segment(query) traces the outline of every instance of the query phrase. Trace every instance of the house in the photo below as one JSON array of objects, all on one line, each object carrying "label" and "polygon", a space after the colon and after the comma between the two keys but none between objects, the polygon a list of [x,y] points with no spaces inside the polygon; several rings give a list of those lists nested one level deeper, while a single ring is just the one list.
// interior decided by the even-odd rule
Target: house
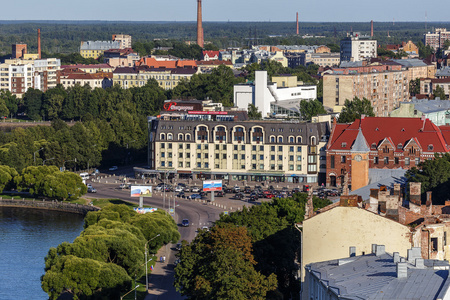
[{"label": "house", "polygon": [[219,60],[220,52],[221,51],[215,51],[207,50],[205,51],[206,50],[202,51],[203,60],[206,61],[215,60]]}]

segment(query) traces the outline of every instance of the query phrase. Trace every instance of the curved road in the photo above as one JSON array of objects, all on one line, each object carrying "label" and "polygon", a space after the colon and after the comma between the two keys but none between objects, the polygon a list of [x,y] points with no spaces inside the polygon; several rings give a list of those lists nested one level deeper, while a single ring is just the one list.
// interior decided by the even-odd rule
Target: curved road
[{"label": "curved road", "polygon": [[[224,210],[214,206],[176,197],[174,202],[173,193],[166,193],[166,200],[164,201],[163,193],[159,192],[154,192],[152,198],[144,198],[144,205],[160,208],[167,208],[170,200],[172,209],[175,201],[175,214],[174,218],[177,223],[182,240],[190,242],[194,239],[197,233],[197,229],[206,226],[210,227],[215,221],[219,219],[220,214]],[[149,295],[144,300],[172,300],[185,299],[173,288],[174,276],[173,263],[175,259],[175,252],[171,245],[169,245],[160,249],[159,254],[166,255],[167,264],[163,265],[157,265],[156,268],[161,268],[159,274],[152,274],[150,281]],[[87,194],[88,197],[97,198],[113,198],[128,201],[135,203],[139,203],[139,198],[134,198],[130,197],[130,189],[121,190],[118,183],[102,183],[96,182],[91,184],[97,189],[97,194]],[[190,223],[190,227],[182,227],[180,221],[184,219],[189,219]]]}]

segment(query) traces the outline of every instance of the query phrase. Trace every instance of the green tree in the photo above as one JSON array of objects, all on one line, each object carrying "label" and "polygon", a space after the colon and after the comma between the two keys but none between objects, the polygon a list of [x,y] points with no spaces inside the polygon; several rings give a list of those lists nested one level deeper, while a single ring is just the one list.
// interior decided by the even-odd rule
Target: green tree
[{"label": "green tree", "polygon": [[39,120],[41,119],[40,112],[41,110],[43,93],[39,90],[37,89],[29,88],[25,94],[23,95],[23,99],[25,107],[26,107],[26,111],[25,111],[30,119],[35,120]]},{"label": "green tree", "polygon": [[302,100],[300,103],[300,113],[303,120],[311,120],[312,117],[321,114],[325,114],[327,113],[325,109],[324,108],[322,103],[316,99],[311,101],[306,100]]},{"label": "green tree", "polygon": [[445,100],[446,98],[446,97],[445,93],[444,88],[439,85],[436,85],[436,86],[433,92],[433,95],[435,99],[439,97],[441,100]]},{"label": "green tree", "polygon": [[16,96],[12,94],[9,90],[2,90],[0,93],[0,99],[2,99],[8,110],[10,115],[14,115],[17,113],[19,101]]},{"label": "green tree", "polygon": [[276,278],[273,274],[267,277],[256,271],[254,267],[256,263],[253,257],[251,240],[245,228],[230,225],[213,227],[211,232],[204,231],[199,234],[190,245],[183,247],[180,253],[181,262],[175,269],[175,286],[181,293],[191,299],[265,299],[268,292],[275,290],[276,286]]},{"label": "green tree", "polygon": [[251,104],[249,104],[248,107],[248,115],[249,119],[254,120],[261,120],[262,118],[262,114],[255,105]]},{"label": "green tree", "polygon": [[342,111],[339,116],[339,123],[349,123],[361,118],[361,115],[364,115],[370,117],[375,115],[373,111],[373,107],[371,105],[370,101],[365,98],[361,100],[356,96],[351,102],[346,98]]},{"label": "green tree", "polygon": [[13,178],[18,175],[17,171],[13,168],[4,165],[0,165],[0,193],[2,192],[6,189],[7,190],[11,190],[15,186]]},{"label": "green tree", "polygon": [[413,96],[417,94],[420,94],[420,78],[416,78],[416,79],[411,80],[409,86],[410,94]]},{"label": "green tree", "polygon": [[334,44],[334,43],[332,44],[327,44],[326,46],[330,48],[331,52],[340,52],[340,46],[338,44]]}]

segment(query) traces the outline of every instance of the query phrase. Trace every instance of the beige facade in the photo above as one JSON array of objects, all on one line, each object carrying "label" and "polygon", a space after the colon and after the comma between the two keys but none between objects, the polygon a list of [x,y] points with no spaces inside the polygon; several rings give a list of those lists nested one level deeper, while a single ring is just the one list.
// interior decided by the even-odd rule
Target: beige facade
[{"label": "beige facade", "polygon": [[334,112],[340,112],[344,106],[346,98],[351,101],[356,97],[360,99],[366,98],[370,101],[374,109],[375,116],[388,116],[391,111],[398,107],[400,102],[409,100],[409,82],[407,69],[400,71],[390,71],[367,73],[345,74],[326,74],[323,78],[323,91],[324,95],[323,100],[324,106],[332,108]]},{"label": "beige facade", "polygon": [[273,76],[272,78],[272,82],[277,83],[277,87],[297,87],[298,85],[297,76]]},{"label": "beige facade", "polygon": [[119,34],[116,34],[112,35],[112,41],[116,41],[120,43],[120,45],[119,49],[131,48],[132,46],[132,37],[129,35]]},{"label": "beige facade", "polygon": [[288,67],[288,61],[286,57],[284,56],[283,52],[279,51],[278,51],[274,53],[276,54],[271,55],[269,59],[277,62],[281,63],[283,67]]},{"label": "beige facade", "polygon": [[361,208],[357,207],[350,207],[338,206],[318,214],[308,219],[303,222],[302,237],[303,242],[302,253],[303,256],[301,269],[303,270],[306,265],[317,262],[349,257],[349,247],[356,247],[356,256],[372,253],[371,244],[385,245],[386,252],[399,252],[400,256],[407,257],[407,250],[413,246],[411,229],[409,227]]}]

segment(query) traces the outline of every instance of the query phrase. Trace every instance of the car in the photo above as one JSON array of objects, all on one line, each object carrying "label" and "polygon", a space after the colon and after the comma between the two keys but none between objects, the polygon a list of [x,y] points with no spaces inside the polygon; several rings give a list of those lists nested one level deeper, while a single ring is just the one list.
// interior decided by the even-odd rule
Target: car
[{"label": "car", "polygon": [[256,199],[260,198],[258,196],[258,194],[259,193],[253,192],[250,194],[250,198],[255,197]]},{"label": "car", "polygon": [[182,191],[183,192],[178,192],[180,193],[176,194],[176,197],[183,198],[187,197],[186,196],[184,192]]},{"label": "car", "polygon": [[227,187],[223,189],[225,193],[233,193],[233,189],[231,187]]},{"label": "car", "polygon": [[184,227],[188,227],[189,225],[189,220],[187,219],[183,219],[181,223],[182,226]]},{"label": "car", "polygon": [[292,192],[294,193],[298,193],[301,192],[300,188],[298,187],[294,188],[293,188]]},{"label": "car", "polygon": [[86,183],[87,188],[92,188],[92,184],[88,183],[87,185]]},{"label": "car", "polygon": [[190,190],[192,190],[190,191],[196,193],[200,192],[200,188],[195,186],[192,186]]},{"label": "car", "polygon": [[240,191],[240,187],[238,186],[234,186],[233,189],[234,194],[235,193],[239,193]]},{"label": "car", "polygon": [[113,166],[109,168],[109,171],[113,171],[118,170],[118,167],[117,166]]},{"label": "car", "polygon": [[127,188],[127,185],[124,183],[120,184],[119,187],[121,189],[123,189]]},{"label": "car", "polygon": [[245,198],[245,195],[243,193],[239,192],[235,194],[234,199],[241,200]]},{"label": "car", "polygon": [[250,192],[252,191],[250,186],[245,186],[244,189],[244,193],[248,194],[252,193]]},{"label": "car", "polygon": [[177,266],[181,261],[179,258],[174,261],[174,265]]},{"label": "car", "polygon": [[199,194],[192,194],[190,197],[190,199],[200,199],[203,197]]},{"label": "car", "polygon": [[183,187],[179,185],[175,188],[175,192],[184,192],[184,187]]},{"label": "car", "polygon": [[224,197],[225,193],[222,191],[217,191],[216,193],[215,191],[215,196],[220,197]]},{"label": "car", "polygon": [[259,198],[255,195],[257,194],[252,193],[249,198],[249,201],[257,201],[258,199]]},{"label": "car", "polygon": [[203,230],[209,231],[209,227],[207,226],[203,226],[202,229]]},{"label": "car", "polygon": [[95,193],[98,191],[96,189],[91,186],[92,187],[89,187],[87,191],[89,192],[87,193]]},{"label": "car", "polygon": [[182,246],[182,244],[181,243],[177,243],[175,247],[176,250],[179,251],[181,250]]}]

